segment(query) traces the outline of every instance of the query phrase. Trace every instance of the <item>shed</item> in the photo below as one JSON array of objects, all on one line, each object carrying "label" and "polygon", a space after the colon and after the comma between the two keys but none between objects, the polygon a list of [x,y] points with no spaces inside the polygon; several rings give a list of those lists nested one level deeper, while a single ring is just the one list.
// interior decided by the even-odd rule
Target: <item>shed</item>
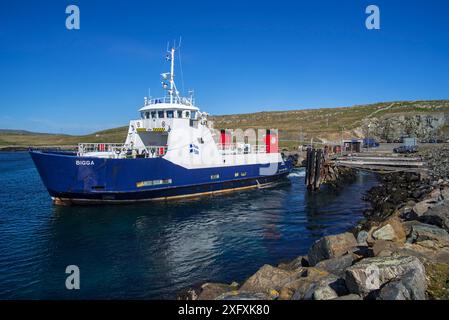
[{"label": "shed", "polygon": [[360,152],[361,150],[362,142],[364,141],[357,139],[352,139],[350,140],[343,140],[343,150],[347,152]]}]

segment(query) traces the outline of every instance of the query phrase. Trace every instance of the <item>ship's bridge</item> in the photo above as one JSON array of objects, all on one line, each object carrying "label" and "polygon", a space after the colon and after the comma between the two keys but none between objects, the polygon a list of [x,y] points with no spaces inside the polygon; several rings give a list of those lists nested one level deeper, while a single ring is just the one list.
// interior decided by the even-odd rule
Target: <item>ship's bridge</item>
[{"label": "ship's bridge", "polygon": [[159,119],[187,119],[196,120],[198,117],[199,108],[195,107],[190,99],[177,97],[164,97],[155,99],[145,100],[145,104],[139,111],[141,115],[141,119],[145,120],[150,119],[154,122],[159,122]]}]

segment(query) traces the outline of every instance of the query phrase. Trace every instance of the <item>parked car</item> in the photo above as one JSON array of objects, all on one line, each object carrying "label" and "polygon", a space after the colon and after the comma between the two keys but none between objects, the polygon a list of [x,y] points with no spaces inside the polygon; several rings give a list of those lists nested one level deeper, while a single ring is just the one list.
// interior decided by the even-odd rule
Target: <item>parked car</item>
[{"label": "parked car", "polygon": [[364,138],[363,141],[363,148],[372,148],[379,147],[379,143],[373,138]]},{"label": "parked car", "polygon": [[400,154],[409,153],[416,153],[418,150],[417,146],[408,146],[402,145],[404,146],[400,146],[393,149],[394,153],[402,153]]}]

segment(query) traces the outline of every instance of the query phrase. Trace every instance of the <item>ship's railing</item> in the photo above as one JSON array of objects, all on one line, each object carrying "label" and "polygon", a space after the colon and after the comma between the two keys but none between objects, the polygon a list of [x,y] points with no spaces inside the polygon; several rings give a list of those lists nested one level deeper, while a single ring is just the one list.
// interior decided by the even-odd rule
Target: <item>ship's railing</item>
[{"label": "ship's railing", "polygon": [[[171,103],[170,97],[161,97],[163,98],[147,99],[145,105],[151,105],[165,103]],[[173,97],[172,103],[185,105],[188,106],[192,106],[192,102],[190,99],[183,97]]]},{"label": "ship's railing", "polygon": [[93,152],[112,152],[116,150],[118,148],[123,147],[123,144],[113,143],[79,143],[78,146],[78,154],[82,155],[83,154]]},{"label": "ship's railing", "polygon": [[78,155],[82,156],[89,153],[109,153],[110,157],[119,158],[152,158],[164,156],[167,152],[167,146],[147,146],[144,148],[136,148],[129,145],[124,144],[108,143],[79,143],[78,146]]},{"label": "ship's railing", "polygon": [[222,154],[230,155],[233,154],[240,154],[259,153],[266,153],[266,145],[259,145],[239,144],[218,144],[218,148]]}]

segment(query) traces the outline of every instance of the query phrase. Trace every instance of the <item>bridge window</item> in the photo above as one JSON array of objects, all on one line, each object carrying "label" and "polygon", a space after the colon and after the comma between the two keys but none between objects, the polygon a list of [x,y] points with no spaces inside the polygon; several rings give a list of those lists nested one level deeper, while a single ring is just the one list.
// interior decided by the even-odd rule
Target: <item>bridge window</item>
[{"label": "bridge window", "polygon": [[158,118],[164,118],[164,112],[165,111],[162,110],[158,111]]},{"label": "bridge window", "polygon": [[186,118],[190,118],[190,113],[191,112],[187,111],[185,113]]},{"label": "bridge window", "polygon": [[166,112],[167,118],[174,118],[174,111],[172,110],[167,110]]},{"label": "bridge window", "polygon": [[197,112],[193,111],[191,113],[191,119],[196,119],[196,113]]},{"label": "bridge window", "polygon": [[145,119],[149,119],[150,112],[149,114],[149,112],[145,112]]},{"label": "bridge window", "polygon": [[151,118],[155,119],[156,117],[156,111],[151,111]]},{"label": "bridge window", "polygon": [[182,118],[182,110],[177,110],[177,118]]}]

